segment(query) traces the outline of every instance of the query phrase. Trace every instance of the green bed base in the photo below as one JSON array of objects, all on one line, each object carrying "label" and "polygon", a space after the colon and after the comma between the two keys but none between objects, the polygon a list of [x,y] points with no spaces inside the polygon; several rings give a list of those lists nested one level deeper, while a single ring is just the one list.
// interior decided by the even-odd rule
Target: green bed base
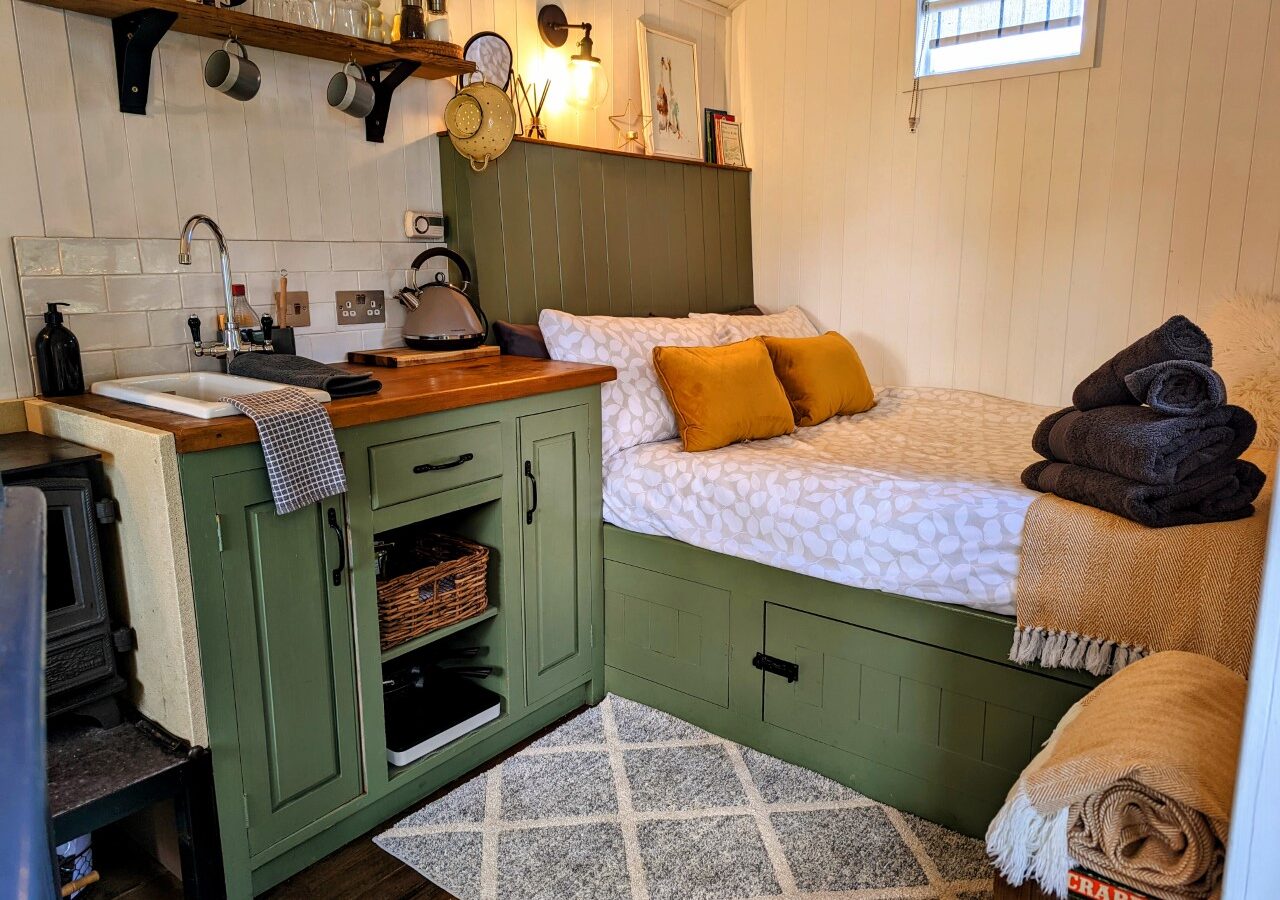
[{"label": "green bed base", "polygon": [[1017,666],[1008,661],[1014,621],[1008,617],[837,584],[705,550],[672,540],[605,526],[606,686],[613,692],[679,716],[721,736],[822,773],[878,800],[974,836],[981,836],[1015,778],[1045,740],[1063,713],[1098,681],[1085,673]]}]

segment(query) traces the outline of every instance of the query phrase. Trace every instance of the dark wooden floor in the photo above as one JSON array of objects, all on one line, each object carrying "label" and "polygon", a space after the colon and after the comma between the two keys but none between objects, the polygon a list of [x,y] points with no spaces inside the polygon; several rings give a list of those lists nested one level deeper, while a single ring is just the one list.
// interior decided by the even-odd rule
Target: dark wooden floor
[{"label": "dark wooden floor", "polygon": [[[562,719],[466,776],[442,788],[415,806],[405,810],[263,895],[270,900],[399,900],[456,900],[453,895],[436,886],[374,844],[372,838],[418,808],[441,796],[480,772],[498,764],[561,723]],[[125,842],[105,834],[101,842],[95,834],[96,861],[103,880],[80,895],[80,900],[157,900],[182,897],[180,882],[159,864]]]}]

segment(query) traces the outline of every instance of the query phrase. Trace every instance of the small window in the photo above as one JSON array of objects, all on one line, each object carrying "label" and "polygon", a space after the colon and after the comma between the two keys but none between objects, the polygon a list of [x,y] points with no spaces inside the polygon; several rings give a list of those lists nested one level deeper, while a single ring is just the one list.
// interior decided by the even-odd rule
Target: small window
[{"label": "small window", "polygon": [[909,0],[915,21],[911,76],[922,88],[1086,67],[1094,64],[1098,0]]}]

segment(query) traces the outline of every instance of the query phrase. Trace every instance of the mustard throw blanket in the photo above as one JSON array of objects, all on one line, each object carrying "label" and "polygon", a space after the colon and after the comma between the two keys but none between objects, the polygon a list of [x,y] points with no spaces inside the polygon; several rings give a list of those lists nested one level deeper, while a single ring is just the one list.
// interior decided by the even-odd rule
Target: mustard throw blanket
[{"label": "mustard throw blanket", "polygon": [[1018,663],[1084,670],[1105,676],[1157,650],[1186,650],[1212,657],[1242,675],[1248,675],[1270,511],[1276,450],[1255,448],[1243,454],[1269,475],[1252,517],[1231,522],[1152,529],[1104,511],[1049,495],[1033,501],[1024,523],[1016,596],[1017,622],[1010,658]]},{"label": "mustard throw blanket", "polygon": [[1146,657],[1103,683],[1068,711],[1043,749],[1022,773],[987,832],[987,848],[1003,875],[1016,886],[1033,877],[1048,892],[1065,897],[1068,868],[1077,863],[1164,900],[1202,900],[1216,895],[1221,884],[1246,692],[1245,679],[1205,656],[1174,651]]}]

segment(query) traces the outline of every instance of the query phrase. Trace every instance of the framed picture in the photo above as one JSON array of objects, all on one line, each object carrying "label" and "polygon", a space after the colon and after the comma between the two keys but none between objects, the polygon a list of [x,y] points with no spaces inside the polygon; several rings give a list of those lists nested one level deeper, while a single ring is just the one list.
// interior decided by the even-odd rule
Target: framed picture
[{"label": "framed picture", "polygon": [[696,42],[659,30],[640,20],[637,24],[643,113],[652,118],[651,137],[647,145],[649,152],[656,155],[702,160],[704,155]]}]

